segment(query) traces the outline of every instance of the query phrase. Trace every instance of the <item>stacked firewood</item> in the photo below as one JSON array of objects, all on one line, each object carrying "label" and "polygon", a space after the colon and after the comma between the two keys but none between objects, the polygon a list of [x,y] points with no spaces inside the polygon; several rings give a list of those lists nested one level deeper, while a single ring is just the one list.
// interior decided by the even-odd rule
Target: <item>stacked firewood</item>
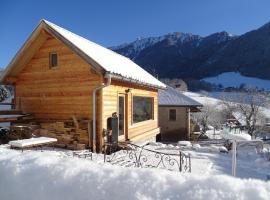
[{"label": "stacked firewood", "polygon": [[83,125],[76,123],[55,122],[51,122],[49,123],[40,123],[41,127],[39,134],[42,136],[52,137],[57,138],[58,142],[57,146],[63,148],[67,148],[73,150],[82,150],[86,148],[88,146],[89,142],[88,127],[82,124]]}]

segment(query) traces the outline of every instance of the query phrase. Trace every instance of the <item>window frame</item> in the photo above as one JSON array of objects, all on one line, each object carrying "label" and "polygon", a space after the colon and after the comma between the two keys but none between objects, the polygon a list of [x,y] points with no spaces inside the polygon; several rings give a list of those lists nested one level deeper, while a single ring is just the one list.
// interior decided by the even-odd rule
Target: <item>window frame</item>
[{"label": "window frame", "polygon": [[[59,64],[58,54],[55,52],[50,52],[49,55],[49,68],[52,69],[58,68]],[[56,55],[56,65],[53,65],[53,55]]]},{"label": "window frame", "polygon": [[[172,122],[178,121],[177,120],[177,110],[174,108],[170,108],[168,114],[168,120]],[[171,117],[171,111],[175,111],[175,117],[173,120]]]},{"label": "window frame", "polygon": [[[155,119],[154,112],[154,107],[155,109],[154,102],[154,97],[150,96],[136,95],[138,94],[133,95],[132,93],[131,100],[132,98],[131,111],[132,111],[131,116],[131,124],[134,125],[140,124],[143,123],[154,120]],[[143,121],[138,122],[134,122],[134,97],[140,97],[147,98],[151,99],[151,118]]]}]

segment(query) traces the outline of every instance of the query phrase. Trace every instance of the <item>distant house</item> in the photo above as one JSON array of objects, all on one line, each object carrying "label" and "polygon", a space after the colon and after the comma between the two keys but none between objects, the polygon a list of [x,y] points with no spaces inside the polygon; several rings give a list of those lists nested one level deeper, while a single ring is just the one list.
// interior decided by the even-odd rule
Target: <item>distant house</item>
[{"label": "distant house", "polygon": [[159,90],[159,125],[161,129],[161,140],[165,142],[176,142],[180,140],[189,140],[191,132],[190,127],[190,112],[196,112],[200,111],[198,108],[204,106],[196,101],[186,96],[177,90],[171,87],[167,86],[167,90]]},{"label": "distant house", "polygon": [[[12,60],[3,73],[1,80],[1,84],[12,85],[15,87],[15,97],[16,109],[24,112],[33,114],[36,121],[49,122],[64,122],[75,118],[79,121],[87,121],[92,123],[92,129],[88,128],[88,135],[82,131],[76,133],[76,137],[80,137],[87,138],[83,142],[101,148],[103,141],[103,130],[107,128],[107,118],[111,117],[112,113],[117,112],[119,117],[119,140],[139,141],[156,136],[160,131],[158,124],[158,90],[166,87],[165,85],[129,59],[54,24],[45,20],[42,20]],[[68,132],[61,140],[66,140],[66,138],[75,138]],[[65,127],[60,127],[55,133],[64,130],[66,133],[69,129]],[[55,126],[63,126],[59,123]],[[46,127],[51,127],[51,125],[46,125]]]}]

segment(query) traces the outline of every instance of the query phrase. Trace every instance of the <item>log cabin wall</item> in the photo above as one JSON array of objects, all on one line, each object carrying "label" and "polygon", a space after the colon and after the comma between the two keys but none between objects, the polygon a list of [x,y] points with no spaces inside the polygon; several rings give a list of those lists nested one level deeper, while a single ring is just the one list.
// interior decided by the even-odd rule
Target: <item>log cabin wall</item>
[{"label": "log cabin wall", "polygon": [[[55,38],[51,38],[46,40],[39,50],[35,53],[32,59],[30,60],[19,74],[16,83],[16,105],[21,106],[21,110],[28,113],[33,113],[36,118],[41,119],[69,119],[73,116],[80,118],[92,119],[92,89],[103,82],[102,77],[98,75],[92,70],[90,65],[73,52],[67,47]],[[51,68],[49,66],[49,56],[50,52],[57,53],[58,57],[58,63],[57,67]]]},{"label": "log cabin wall", "polygon": [[[152,89],[140,86],[135,84],[124,82],[113,80],[110,86],[104,88],[102,92],[103,94],[103,116],[102,125],[106,130],[107,124],[107,118],[111,116],[113,112],[118,112],[118,95],[124,95],[125,97],[126,110],[125,111],[126,118],[125,129],[125,137],[123,139],[128,139],[132,141],[143,140],[154,136],[159,133],[158,120],[158,93],[157,89]],[[132,117],[132,104],[133,104],[132,100],[133,96],[153,97],[153,118],[154,119],[136,123],[133,123]]]},{"label": "log cabin wall", "polygon": [[[60,41],[50,36],[43,44],[34,54],[34,55],[25,65],[20,73],[16,76],[15,89],[16,95],[15,100],[17,108],[27,113],[32,113],[36,119],[41,120],[64,121],[70,119],[74,116],[78,119],[86,118],[92,120],[92,93],[94,88],[104,83],[104,78],[93,70],[91,66]],[[132,83],[113,80],[111,85],[98,92],[97,99],[97,148],[100,148],[103,142],[102,131],[107,128],[107,119],[114,112],[118,112],[118,95],[125,95],[126,103],[126,116],[125,137],[123,140],[128,139],[132,141],[144,140],[154,136],[159,133],[158,120],[158,90]],[[153,97],[153,119],[137,123],[132,123],[132,96]],[[58,57],[58,66],[50,69],[49,53],[57,53]]]}]

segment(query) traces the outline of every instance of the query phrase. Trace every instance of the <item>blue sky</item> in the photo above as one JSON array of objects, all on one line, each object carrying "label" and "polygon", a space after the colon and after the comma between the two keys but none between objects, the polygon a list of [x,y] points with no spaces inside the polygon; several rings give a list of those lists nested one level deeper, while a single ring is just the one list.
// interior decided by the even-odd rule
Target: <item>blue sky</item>
[{"label": "blue sky", "polygon": [[270,0],[157,0],[91,0],[46,0],[41,1],[35,0],[0,0],[0,67],[5,67],[38,23],[40,19],[44,18],[87,38],[105,46],[111,46],[134,40],[139,37],[156,36],[177,31],[184,32],[188,32],[204,36],[216,32],[225,30],[234,34],[241,34],[253,29],[257,28],[270,20]]}]

